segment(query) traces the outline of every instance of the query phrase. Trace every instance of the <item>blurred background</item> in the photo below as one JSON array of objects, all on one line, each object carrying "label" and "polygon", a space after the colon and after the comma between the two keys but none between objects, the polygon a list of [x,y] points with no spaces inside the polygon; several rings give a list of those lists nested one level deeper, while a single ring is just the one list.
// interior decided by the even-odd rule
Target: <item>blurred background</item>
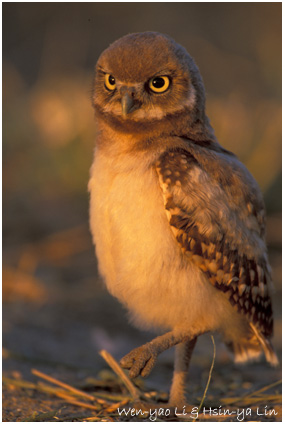
[{"label": "blurred background", "polygon": [[[205,83],[207,95],[207,112],[220,143],[237,154],[256,178],[264,194],[268,215],[267,239],[275,286],[274,304],[276,321],[274,342],[280,355],[281,345],[281,67],[281,3],[3,3],[3,318],[4,374],[30,377],[30,368],[36,366],[59,376],[84,374],[86,370],[96,373],[105,365],[97,352],[104,347],[118,358],[139,343],[146,342],[149,334],[137,331],[129,325],[124,309],[108,295],[97,273],[96,261],[88,227],[88,199],[87,184],[95,143],[96,131],[91,104],[93,69],[99,55],[111,42],[128,33],[152,30],[168,34],[185,47],[197,62]],[[205,337],[197,348],[195,371],[191,372],[198,387],[209,359],[206,347],[211,351],[211,342]],[[149,382],[167,389],[171,375],[171,353],[165,353],[159,368],[152,374]],[[280,375],[263,364],[262,375],[269,381]],[[222,345],[218,345],[218,361],[227,363],[229,357]],[[14,405],[5,404],[7,421],[15,417]],[[236,380],[240,373],[234,365],[225,379]],[[259,366],[247,370],[249,380],[254,380]],[[21,406],[17,416],[21,416],[25,407]]]}]

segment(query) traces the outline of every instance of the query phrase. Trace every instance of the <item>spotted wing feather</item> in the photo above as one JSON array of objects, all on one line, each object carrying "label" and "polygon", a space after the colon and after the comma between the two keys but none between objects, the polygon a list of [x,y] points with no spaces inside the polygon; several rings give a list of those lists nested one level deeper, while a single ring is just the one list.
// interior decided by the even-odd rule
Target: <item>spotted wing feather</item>
[{"label": "spotted wing feather", "polygon": [[267,259],[266,249],[263,238],[264,224],[259,222],[260,212],[255,210],[259,207],[247,201],[255,197],[247,193],[249,184],[241,181],[239,185],[245,187],[242,199],[238,190],[237,172],[231,188],[229,181],[225,186],[225,179],[220,177],[219,170],[215,167],[223,166],[223,175],[232,171],[232,161],[236,161],[234,169],[239,170],[238,159],[228,161],[225,155],[219,156],[219,152],[212,152],[210,158],[211,162],[208,170],[206,160],[200,161],[198,156],[187,150],[181,148],[177,148],[163,153],[157,162],[156,167],[164,197],[166,212],[173,232],[185,256],[203,271],[213,286],[224,292],[232,306],[243,315],[266,337],[271,335],[273,326],[272,309],[268,288],[270,281],[270,271]]}]

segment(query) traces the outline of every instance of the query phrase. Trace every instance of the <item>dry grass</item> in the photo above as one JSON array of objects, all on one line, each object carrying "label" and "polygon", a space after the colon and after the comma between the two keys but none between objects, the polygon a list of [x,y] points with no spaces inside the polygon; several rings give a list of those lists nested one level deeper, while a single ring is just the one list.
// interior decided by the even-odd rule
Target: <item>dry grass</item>
[{"label": "dry grass", "polygon": [[[232,413],[224,413],[218,417],[208,413],[210,408],[205,401],[209,387],[214,366],[216,351],[214,340],[212,337],[214,348],[212,362],[207,383],[202,397],[195,400],[199,406],[194,412],[199,412],[196,416],[190,413],[192,406],[187,406],[188,415],[176,417],[173,411],[167,413],[166,394],[155,391],[144,391],[140,389],[132,382],[113,357],[106,351],[99,352],[115,373],[113,377],[113,383],[96,380],[97,385],[101,382],[102,390],[98,392],[87,392],[75,387],[38,370],[32,368],[31,373],[41,379],[36,383],[30,382],[17,378],[13,379],[4,377],[3,382],[6,386],[28,390],[33,390],[46,396],[55,398],[63,403],[59,408],[44,412],[34,412],[29,416],[20,419],[24,422],[36,422],[41,421],[60,422],[64,421],[105,422],[133,420],[147,421],[154,417],[156,411],[156,421],[168,421],[172,420],[179,421],[217,421],[236,420]],[[277,412],[281,407],[281,394],[275,390],[281,383],[281,379],[253,392],[247,393],[241,397],[223,398],[219,400],[211,400],[212,409],[223,406],[224,412],[227,408],[231,412],[240,411],[248,406],[260,406],[264,406],[268,409],[274,407]],[[77,414],[67,416],[62,412],[67,404],[75,406]],[[130,417],[130,410],[128,415],[119,414],[123,409],[134,409],[135,415]],[[119,382],[121,386],[121,391],[113,392]],[[279,415],[273,419],[281,420]],[[144,415],[147,410],[150,415]],[[274,389],[274,393],[267,393]],[[158,411],[165,412],[159,415]],[[110,390],[106,391],[108,384]],[[254,419],[251,414],[250,420]]]}]

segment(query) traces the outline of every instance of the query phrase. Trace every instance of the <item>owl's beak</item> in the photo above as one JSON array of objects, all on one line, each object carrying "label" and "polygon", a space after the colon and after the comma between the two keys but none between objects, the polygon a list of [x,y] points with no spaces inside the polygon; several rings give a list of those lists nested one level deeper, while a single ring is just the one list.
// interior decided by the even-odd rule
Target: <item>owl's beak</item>
[{"label": "owl's beak", "polygon": [[121,99],[122,111],[122,116],[125,117],[130,113],[135,103],[133,97],[127,92],[125,92],[122,97]]}]

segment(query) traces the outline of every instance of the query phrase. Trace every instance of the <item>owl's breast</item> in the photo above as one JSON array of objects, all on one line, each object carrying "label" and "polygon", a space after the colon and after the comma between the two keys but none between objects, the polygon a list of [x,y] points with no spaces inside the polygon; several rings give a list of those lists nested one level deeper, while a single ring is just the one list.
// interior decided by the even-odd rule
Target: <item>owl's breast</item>
[{"label": "owl's breast", "polygon": [[106,282],[109,291],[131,309],[133,304],[146,303],[155,298],[159,299],[161,295],[167,288],[167,284],[170,280],[168,268],[181,256],[179,247],[175,240],[170,228],[165,211],[163,199],[156,172],[152,167],[148,167],[135,158],[129,158],[130,162],[128,167],[127,157],[113,159],[105,156],[97,151],[92,169],[89,187],[91,197],[90,210],[90,224],[99,265],[99,269]]},{"label": "owl's breast", "polygon": [[[199,269],[184,257],[180,247],[175,238],[168,221],[157,175],[153,168],[138,158],[122,158],[107,157],[97,150],[92,168],[89,184],[90,196],[90,225],[96,250],[100,272],[106,283],[108,290],[127,307],[134,323],[140,327],[170,329],[181,324],[188,324],[189,329],[193,326],[199,326],[199,330],[205,332],[204,327],[211,325],[214,330],[230,322],[233,313],[232,308],[222,292],[214,289]],[[215,306],[220,305],[223,315]]]}]

